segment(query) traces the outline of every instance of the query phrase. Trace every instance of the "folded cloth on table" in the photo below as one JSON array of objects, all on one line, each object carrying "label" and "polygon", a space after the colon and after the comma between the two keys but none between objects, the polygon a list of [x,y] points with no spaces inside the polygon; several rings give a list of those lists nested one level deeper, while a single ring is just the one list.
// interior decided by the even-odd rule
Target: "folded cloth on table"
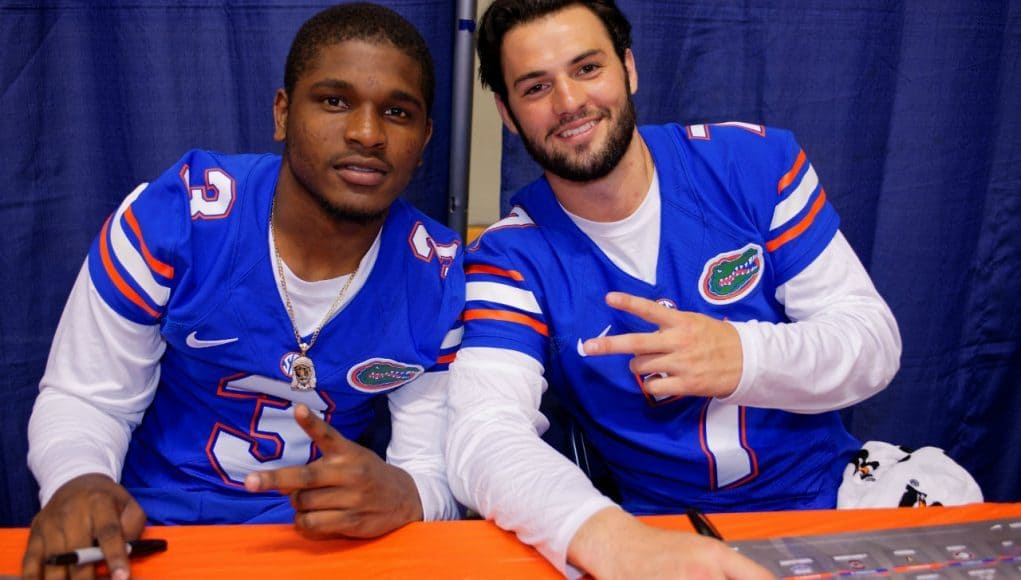
[{"label": "folded cloth on table", "polygon": [[925,447],[915,450],[877,441],[868,441],[855,455],[845,469],[841,485],[838,490],[837,508],[848,508],[949,506],[983,502],[983,496],[980,488],[972,476],[938,447]]}]

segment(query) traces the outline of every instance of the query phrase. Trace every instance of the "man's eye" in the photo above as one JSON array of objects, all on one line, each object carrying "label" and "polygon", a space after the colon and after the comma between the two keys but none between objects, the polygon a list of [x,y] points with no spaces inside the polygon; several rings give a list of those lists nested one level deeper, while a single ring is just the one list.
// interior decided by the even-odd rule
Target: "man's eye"
[{"label": "man's eye", "polygon": [[524,93],[526,96],[535,94],[543,90],[544,85],[540,83],[532,85],[527,88]]},{"label": "man's eye", "polygon": [[393,117],[401,119],[406,119],[410,118],[409,112],[402,108],[398,107],[391,107],[386,109],[385,114],[390,117]]},{"label": "man's eye", "polygon": [[586,64],[579,69],[579,74],[584,75],[588,75],[593,73],[597,71],[600,67],[595,64]]},{"label": "man's eye", "polygon": [[346,106],[345,102],[342,98],[338,97],[327,97],[323,99],[323,103],[332,108],[342,108]]}]

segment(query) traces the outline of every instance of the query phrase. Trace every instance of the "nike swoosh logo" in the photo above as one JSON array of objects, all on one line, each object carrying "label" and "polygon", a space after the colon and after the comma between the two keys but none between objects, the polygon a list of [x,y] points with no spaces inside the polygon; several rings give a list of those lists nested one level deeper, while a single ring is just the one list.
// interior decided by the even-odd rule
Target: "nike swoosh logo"
[{"label": "nike swoosh logo", "polygon": [[[589,356],[585,352],[583,346],[583,340],[579,338],[577,344],[577,351],[580,357],[585,357]],[[606,336],[610,330],[612,326],[612,324],[604,328],[602,332],[593,338],[600,338]]]},{"label": "nike swoosh logo", "polygon": [[206,340],[198,339],[196,336],[198,331],[194,331],[186,337],[186,342],[187,346],[197,349],[207,348],[219,346],[235,342],[239,339],[236,337],[226,339]]}]

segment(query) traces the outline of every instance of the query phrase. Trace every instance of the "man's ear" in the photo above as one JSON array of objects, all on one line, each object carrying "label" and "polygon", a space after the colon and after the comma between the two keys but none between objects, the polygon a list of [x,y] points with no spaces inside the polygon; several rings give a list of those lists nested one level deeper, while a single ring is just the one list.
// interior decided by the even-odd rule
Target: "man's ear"
[{"label": "man's ear", "polygon": [[280,87],[275,94],[273,109],[274,123],[274,129],[273,140],[280,142],[285,141],[286,135],[287,121],[289,101],[286,93],[284,89]]},{"label": "man's ear", "polygon": [[511,119],[507,106],[499,95],[494,93],[494,99],[495,103],[504,125],[508,130],[517,135],[518,131],[516,126]]},{"label": "man's ear", "polygon": [[631,94],[633,95],[637,92],[638,86],[638,76],[634,56],[630,48],[626,49],[624,63],[630,84]]},{"label": "man's ear", "polygon": [[426,123],[425,134],[425,138],[420,151],[419,157],[418,166],[422,166],[423,162],[424,154],[425,149],[431,139],[433,131],[433,122],[431,118],[427,118]]}]

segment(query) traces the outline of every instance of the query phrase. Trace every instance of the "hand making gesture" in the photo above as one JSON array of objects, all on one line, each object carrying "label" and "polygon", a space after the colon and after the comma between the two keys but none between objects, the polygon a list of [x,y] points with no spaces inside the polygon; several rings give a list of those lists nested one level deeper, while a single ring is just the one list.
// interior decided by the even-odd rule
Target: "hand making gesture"
[{"label": "hand making gesture", "polygon": [[322,452],[322,457],[306,465],[250,473],[246,479],[244,487],[253,492],[275,490],[288,495],[295,510],[295,527],[303,536],[314,538],[341,536],[364,538],[380,536],[410,522],[422,520],[421,501],[414,481],[408,473],[385,462],[371,450],[349,440],[303,405],[298,404],[295,410],[295,419]]},{"label": "hand making gesture", "polygon": [[657,331],[646,333],[634,333],[594,338],[583,343],[586,355],[634,354],[629,367],[637,375],[644,378],[646,393],[658,398],[689,395],[712,397],[727,397],[736,389],[742,373],[742,352],[739,334],[731,324],[700,314],[667,308],[653,301],[621,292],[611,292],[606,295],[606,303],[613,308],[630,313],[659,327]]}]

